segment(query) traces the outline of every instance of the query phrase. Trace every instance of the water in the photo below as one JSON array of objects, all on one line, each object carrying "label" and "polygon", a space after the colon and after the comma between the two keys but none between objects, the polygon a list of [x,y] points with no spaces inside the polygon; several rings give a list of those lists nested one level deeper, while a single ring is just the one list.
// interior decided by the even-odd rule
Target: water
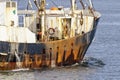
[{"label": "water", "polygon": [[62,68],[47,69],[35,71],[30,71],[12,72],[8,72],[0,73],[0,80],[120,80],[120,50],[119,52],[120,46],[120,41],[119,43],[120,37],[120,10],[119,3],[120,5],[120,0],[93,0],[94,2],[95,9],[101,12],[102,16],[100,20],[94,42],[92,44],[89,48],[85,57],[85,58],[92,57],[96,59],[102,60],[105,64],[104,66],[96,66],[94,65],[86,67],[84,66],[74,66]]}]

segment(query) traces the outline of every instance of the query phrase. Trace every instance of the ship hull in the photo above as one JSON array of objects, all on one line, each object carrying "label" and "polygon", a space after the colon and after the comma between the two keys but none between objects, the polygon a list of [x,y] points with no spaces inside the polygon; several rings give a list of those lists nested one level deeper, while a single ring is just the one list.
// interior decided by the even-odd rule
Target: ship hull
[{"label": "ship hull", "polygon": [[[83,35],[78,35],[72,38],[65,39],[61,40],[52,41],[48,42],[32,43],[16,43],[6,42],[0,41],[0,52],[4,54],[5,53],[7,54],[5,55],[0,54],[0,70],[10,70],[20,68],[38,69],[45,67],[54,67],[63,66],[72,65],[74,64],[82,61],[88,48],[92,41],[95,35],[96,30],[97,28],[97,24],[99,20],[99,18],[95,21],[93,30],[87,33],[81,34]],[[13,49],[14,51],[14,52],[12,51]],[[17,55],[15,54],[16,52],[17,54]]]}]

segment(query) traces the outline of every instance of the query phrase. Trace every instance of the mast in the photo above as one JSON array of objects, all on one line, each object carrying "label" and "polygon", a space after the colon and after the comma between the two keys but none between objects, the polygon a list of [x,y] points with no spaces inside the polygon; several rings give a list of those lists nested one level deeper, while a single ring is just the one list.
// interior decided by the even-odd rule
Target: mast
[{"label": "mast", "polygon": [[45,24],[46,24],[45,21],[46,23],[45,16],[45,8],[46,0],[40,0],[39,3],[39,7],[38,11],[39,19],[40,29],[42,41],[43,40],[45,33],[46,28],[45,30],[46,27]]},{"label": "mast", "polygon": [[46,1],[44,0],[40,0],[40,10],[39,8],[40,12],[43,11],[44,13],[45,9],[45,5]]},{"label": "mast", "polygon": [[76,0],[71,0],[71,7],[73,12],[74,12],[76,4],[75,3]]},{"label": "mast", "polygon": [[38,13],[39,19],[38,17],[39,21],[39,31],[37,31],[38,36],[39,34],[39,39],[42,40],[43,40],[44,34],[45,34],[46,26],[45,27],[46,22],[45,24],[46,21],[45,18],[46,20],[45,15],[46,13],[45,8],[46,0],[34,0],[34,3],[38,9]]},{"label": "mast", "polygon": [[74,12],[76,9],[76,0],[71,0],[71,4],[72,16],[74,16]]}]

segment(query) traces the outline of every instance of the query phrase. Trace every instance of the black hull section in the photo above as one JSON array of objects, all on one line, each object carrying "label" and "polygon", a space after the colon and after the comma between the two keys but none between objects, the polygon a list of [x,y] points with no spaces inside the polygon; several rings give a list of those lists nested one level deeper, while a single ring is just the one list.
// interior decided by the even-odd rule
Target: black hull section
[{"label": "black hull section", "polygon": [[[17,69],[15,68],[18,67],[17,62],[19,62],[21,64],[20,67],[27,68],[32,68],[32,69],[36,68],[45,67],[45,66],[49,67],[62,66],[71,65],[77,62],[78,62],[82,61],[88,48],[92,41],[95,35],[96,30],[99,19],[97,19],[94,25],[94,29],[91,31],[80,36],[79,35],[75,37],[69,39],[65,39],[61,40],[48,42],[34,43],[16,43],[4,42],[0,41],[0,53],[7,53],[7,55],[0,55],[0,69],[5,70]],[[16,57],[15,53],[16,51],[17,55]],[[18,56],[21,59],[17,59]]]}]

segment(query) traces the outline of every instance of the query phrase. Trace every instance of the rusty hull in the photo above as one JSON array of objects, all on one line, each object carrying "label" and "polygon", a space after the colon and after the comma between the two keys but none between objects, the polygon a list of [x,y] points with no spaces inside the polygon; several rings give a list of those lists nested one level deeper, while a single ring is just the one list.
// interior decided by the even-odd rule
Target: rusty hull
[{"label": "rusty hull", "polygon": [[[21,68],[38,69],[46,67],[52,67],[65,66],[74,64],[82,61],[88,48],[92,41],[95,35],[97,23],[98,23],[99,19],[97,19],[94,25],[94,29],[91,31],[82,35],[74,36],[76,37],[60,40],[52,41],[48,42],[32,43],[19,43],[18,49],[18,53],[22,53],[23,54],[19,54],[20,60],[19,62],[15,60],[9,60],[9,53],[7,56],[3,55],[0,55],[0,60],[1,58],[0,65],[0,70],[9,70]],[[0,42],[0,52],[8,53],[10,49],[10,44],[14,44],[15,43],[5,42]],[[13,58],[15,58],[14,56]]]},{"label": "rusty hull", "polygon": [[[82,61],[83,58],[88,47],[90,43],[90,42],[91,41],[87,42],[87,33],[85,36],[85,34],[82,36],[77,36],[73,38],[61,40],[55,41],[45,43],[38,43],[35,45],[41,45],[41,44],[43,45],[44,44],[44,47],[40,48],[38,47],[36,48],[41,50],[39,51],[41,52],[32,54],[29,52],[27,52],[22,55],[24,55],[24,59],[23,59],[19,62],[15,61],[3,60],[6,58],[2,58],[4,59],[0,62],[0,69],[3,70],[8,70],[20,68],[28,68],[33,69],[38,68],[36,69],[43,67],[51,67],[62,66],[71,65],[77,62]],[[28,45],[27,45],[28,47],[32,49],[32,47]],[[17,64],[19,63],[20,65],[18,66]]]}]

